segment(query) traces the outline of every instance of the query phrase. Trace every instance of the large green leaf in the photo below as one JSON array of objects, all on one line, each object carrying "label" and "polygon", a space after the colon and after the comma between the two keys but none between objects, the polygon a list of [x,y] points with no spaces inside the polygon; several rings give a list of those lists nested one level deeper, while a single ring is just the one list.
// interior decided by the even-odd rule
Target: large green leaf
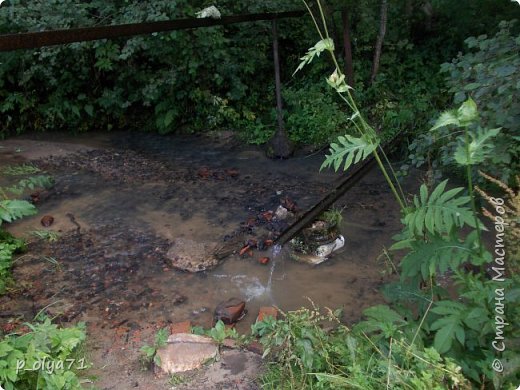
[{"label": "large green leaf", "polygon": [[431,130],[432,131],[437,129],[443,127],[450,125],[454,125],[458,127],[465,127],[476,121],[478,118],[478,112],[476,104],[473,99],[469,98],[456,110],[451,110],[443,112],[437,120]]},{"label": "large green leaf", "polygon": [[410,278],[415,278],[420,275],[423,280],[427,280],[438,272],[443,273],[449,270],[457,270],[461,264],[467,261],[473,262],[480,258],[478,248],[474,248],[473,242],[462,242],[455,237],[433,235],[429,237],[427,242],[421,239],[410,242],[411,248],[410,252],[405,255],[401,262],[401,267],[402,271],[401,276],[403,279]]},{"label": "large green leaf", "polygon": [[363,313],[367,318],[367,319],[358,323],[355,328],[358,331],[369,333],[378,333],[386,338],[392,337],[403,327],[408,324],[401,315],[386,305],[376,305],[364,310]]},{"label": "large green leaf", "polygon": [[443,234],[451,231],[453,227],[462,227],[466,224],[472,227],[476,227],[474,218],[471,209],[467,206],[471,199],[467,196],[456,196],[464,189],[460,187],[445,191],[448,179],[438,185],[429,196],[427,186],[423,184],[420,189],[420,197],[414,196],[414,207],[406,212],[404,221],[412,235],[417,235],[421,236],[426,232],[433,234]]},{"label": "large green leaf", "polygon": [[447,300],[437,302],[435,307],[430,310],[436,314],[441,315],[442,317],[433,322],[430,329],[433,331],[437,331],[434,340],[434,347],[440,354],[445,353],[451,349],[454,340],[456,340],[462,345],[464,345],[465,339],[465,331],[462,325],[463,319],[467,310],[466,306],[456,301]]},{"label": "large green leaf", "polygon": [[24,217],[33,215],[37,213],[36,207],[32,204],[27,201],[21,200],[4,200],[0,202],[0,224],[3,222],[10,222]]},{"label": "large green leaf", "polygon": [[475,133],[471,132],[469,134],[471,138],[471,142],[466,146],[464,142],[459,142],[454,155],[456,162],[461,165],[473,165],[483,163],[495,146],[490,141],[490,139],[497,136],[501,129],[499,128],[487,130],[479,128]]},{"label": "large green leaf", "polygon": [[379,140],[370,139],[366,136],[359,137],[354,137],[350,135],[346,135],[344,136],[339,136],[338,139],[339,143],[332,143],[329,150],[330,154],[326,156],[326,158],[321,167],[320,170],[333,165],[335,171],[338,171],[344,159],[344,170],[347,170],[354,162],[354,164],[367,158],[379,145]]}]

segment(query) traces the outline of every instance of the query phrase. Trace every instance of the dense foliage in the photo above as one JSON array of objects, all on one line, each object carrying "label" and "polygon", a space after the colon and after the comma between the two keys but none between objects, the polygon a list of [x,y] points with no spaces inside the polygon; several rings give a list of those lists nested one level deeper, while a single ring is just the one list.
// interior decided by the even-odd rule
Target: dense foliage
[{"label": "dense foliage", "polygon": [[[520,90],[520,35],[515,31],[516,21],[500,23],[500,30],[491,39],[486,35],[468,38],[465,42],[470,51],[464,54],[460,53],[453,61],[442,65],[442,73],[448,74],[447,81],[450,93],[454,94],[454,103],[459,104],[471,96],[479,107],[480,123],[483,126],[499,128],[500,132],[494,138],[494,153],[487,162],[487,172],[509,183],[519,170],[520,152],[520,103],[518,98]],[[434,170],[456,172],[458,168],[454,151],[457,146],[457,139],[445,128],[433,133],[422,134],[414,140],[410,146],[413,164],[420,166],[429,161]]]},{"label": "dense foliage", "polygon": [[[0,132],[2,136],[29,131],[68,130],[78,132],[99,129],[134,129],[166,133],[184,131],[205,131],[217,128],[229,128],[240,132],[248,142],[263,143],[274,133],[275,124],[271,29],[269,21],[139,36],[126,39],[106,40],[0,53]],[[379,0],[353,1],[330,1],[328,11],[334,32],[333,39],[338,51],[343,51],[341,14],[335,11],[345,7],[349,9],[356,86],[355,93],[375,128],[391,135],[401,130],[413,131],[426,124],[436,110],[443,107],[447,101],[438,67],[456,53],[465,37],[493,28],[496,17],[511,11],[510,7],[493,5],[490,0],[451,2],[441,1],[426,5],[417,0],[393,4],[389,10],[389,20],[379,75],[373,84],[368,82],[379,15]],[[322,70],[331,64],[305,70],[303,75],[291,76],[305,47],[316,36],[309,17],[280,20],[279,28],[285,117],[290,139],[301,144],[324,145],[339,134],[346,121],[338,107],[339,99],[322,87]],[[67,0],[52,2],[29,2],[22,0],[10,0],[0,7],[0,32],[6,33],[86,26],[118,24],[192,17],[207,4],[202,1],[104,2],[97,0],[86,2]],[[302,9],[302,3],[297,0],[254,2],[235,2],[224,0],[216,4],[222,15],[294,9]],[[474,23],[470,16],[478,11],[478,6],[495,10]],[[449,10],[465,8],[464,19]]]},{"label": "dense foliage", "polygon": [[[272,65],[270,61],[270,25],[266,23],[255,23],[245,30],[233,25],[225,29],[219,27],[134,37],[129,39],[81,43],[31,50],[2,53],[0,69],[0,110],[6,118],[2,123],[2,133],[63,129],[78,131],[134,127],[166,133],[184,128],[201,131],[232,124],[237,128],[243,123],[254,127],[261,110],[272,106],[272,99],[264,101],[272,79]],[[9,7],[0,8],[1,30],[9,32],[107,24],[117,24],[163,20],[194,16],[198,5],[184,1],[128,2],[107,2],[96,1],[78,4],[72,1],[61,1],[57,3],[12,1]],[[222,5],[221,12],[228,15],[240,10],[229,1],[230,6]],[[249,11],[259,11],[253,7]]]},{"label": "dense foliage", "polygon": [[[408,344],[404,337],[400,336],[394,339],[383,349],[361,334],[352,331],[344,325],[340,324],[336,313],[328,312],[322,315],[317,308],[311,310],[305,309],[286,313],[283,319],[277,320],[269,318],[255,324],[252,329],[254,334],[260,337],[265,349],[264,355],[275,359],[266,375],[262,379],[264,389],[342,389],[355,388],[377,390],[384,388],[399,389],[471,389],[468,382],[461,374],[460,369],[451,358],[443,358],[433,348],[421,349]],[[323,322],[336,325],[333,331],[323,330]]]},{"label": "dense foliage", "polygon": [[86,336],[84,323],[74,327],[66,328],[60,328],[56,325],[51,323],[50,319],[46,318],[31,324],[27,324],[28,330],[20,334],[15,333],[5,336],[0,342],[0,380],[5,390],[30,390],[37,389],[60,390],[74,390],[82,388],[77,372],[87,368],[85,361],[78,353],[78,349],[85,340]]}]

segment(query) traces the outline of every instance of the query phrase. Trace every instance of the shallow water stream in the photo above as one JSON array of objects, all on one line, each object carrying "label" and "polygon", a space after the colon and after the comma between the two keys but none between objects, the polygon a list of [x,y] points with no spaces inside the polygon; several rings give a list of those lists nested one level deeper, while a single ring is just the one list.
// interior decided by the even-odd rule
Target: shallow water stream
[{"label": "shallow water stream", "polygon": [[[187,320],[206,327],[211,326],[214,307],[220,302],[235,297],[246,300],[248,313],[237,326],[239,331],[247,331],[262,306],[276,306],[286,311],[310,305],[309,299],[318,305],[344,309],[344,321],[351,323],[359,320],[363,309],[383,300],[378,290],[383,280],[381,273],[385,266],[378,258],[399,228],[398,210],[381,176],[375,169],[336,203],[342,209],[344,221],[340,229],[346,240],[345,246],[328,261],[318,266],[312,266],[291,260],[287,245],[274,257],[273,247],[244,256],[231,255],[213,270],[195,274],[174,270],[167,257],[168,249],[178,240],[192,240],[198,243],[224,244],[240,232],[245,238],[258,236],[272,238],[284,227],[283,223],[262,225],[261,213],[275,210],[283,199],[290,198],[302,211],[313,205],[332,188],[339,175],[329,171],[319,173],[323,153],[280,161],[266,159],[260,150],[242,145],[226,134],[209,137],[165,137],[147,134],[116,133],[73,137],[65,136],[18,138],[0,142],[0,166],[32,160],[56,179],[54,188],[40,194],[39,215],[12,224],[8,229],[18,236],[41,228],[41,215],[52,215],[56,222],[49,228],[61,233],[60,239],[53,244],[32,239],[28,258],[18,262],[14,270],[18,291],[0,299],[0,311],[28,320],[47,304],[50,314],[61,315],[61,321],[87,321],[95,338],[93,360],[103,359],[123,384],[127,376],[120,374],[121,367],[135,364],[135,350],[146,336],[145,330]],[[134,350],[134,354],[126,354],[114,347],[115,333],[123,339],[123,349]],[[257,259],[263,256],[272,258],[267,265],[260,264]],[[43,255],[56,259],[60,267],[42,259]]]}]

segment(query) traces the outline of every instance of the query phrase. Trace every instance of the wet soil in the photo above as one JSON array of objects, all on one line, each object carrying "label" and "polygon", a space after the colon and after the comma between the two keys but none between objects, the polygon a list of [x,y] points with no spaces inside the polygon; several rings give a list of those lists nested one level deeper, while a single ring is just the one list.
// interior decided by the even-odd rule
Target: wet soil
[{"label": "wet soil", "polygon": [[[166,378],[155,378],[151,372],[141,370],[138,350],[145,342],[150,344],[156,329],[189,319],[195,325],[212,326],[215,305],[233,296],[245,300],[249,313],[237,326],[239,331],[246,332],[254,321],[260,307],[274,305],[286,311],[309,305],[309,299],[321,306],[344,309],[344,322],[351,323],[359,320],[363,309],[383,300],[379,292],[384,264],[377,258],[399,228],[399,212],[381,176],[374,169],[336,204],[343,209],[344,222],[340,229],[346,240],[346,246],[328,261],[316,267],[292,261],[286,248],[275,258],[271,247],[228,256],[215,269],[194,274],[175,270],[166,254],[176,241],[191,240],[198,243],[235,246],[237,251],[251,239],[263,242],[275,238],[288,222],[269,218],[269,213],[279,206],[295,203],[295,214],[313,205],[330,190],[340,176],[331,172],[318,173],[324,155],[301,156],[286,160],[268,160],[261,150],[242,145],[231,137],[165,137],[148,134],[116,133],[74,138],[55,135],[53,139],[14,139],[0,143],[0,166],[30,161],[55,177],[54,187],[39,194],[39,215],[10,225],[9,229],[14,235],[27,236],[28,232],[44,228],[40,224],[41,215],[52,215],[55,221],[48,229],[61,233],[56,243],[30,238],[28,255],[14,264],[16,288],[0,299],[0,325],[30,320],[42,309],[63,324],[86,321],[88,331],[88,351],[93,367],[88,374],[96,377],[95,386],[102,389],[170,389]],[[200,388],[235,388],[234,379]],[[272,260],[266,266],[257,260],[267,256]],[[256,388],[248,378],[247,388]]]}]

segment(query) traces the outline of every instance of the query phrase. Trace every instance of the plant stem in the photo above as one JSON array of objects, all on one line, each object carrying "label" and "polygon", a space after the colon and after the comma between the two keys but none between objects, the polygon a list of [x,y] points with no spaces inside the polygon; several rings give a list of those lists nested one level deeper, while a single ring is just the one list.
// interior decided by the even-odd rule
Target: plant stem
[{"label": "plant stem", "polygon": [[483,247],[481,234],[480,227],[480,223],[478,219],[476,206],[474,196],[474,192],[472,180],[472,176],[470,160],[470,150],[469,145],[470,145],[468,128],[466,125],[465,130],[465,146],[467,157],[467,162],[466,169],[468,188],[468,195],[469,193],[471,207],[475,221],[476,229],[477,233],[477,237],[479,248],[479,255],[482,256],[483,252]]},{"label": "plant stem", "polygon": [[400,197],[398,192],[397,191],[393,182],[389,176],[387,171],[377,152],[378,151],[374,149],[373,154],[379,167],[385,178],[387,182],[390,187],[393,194],[399,204],[400,208],[404,211],[406,207],[403,201]]}]

